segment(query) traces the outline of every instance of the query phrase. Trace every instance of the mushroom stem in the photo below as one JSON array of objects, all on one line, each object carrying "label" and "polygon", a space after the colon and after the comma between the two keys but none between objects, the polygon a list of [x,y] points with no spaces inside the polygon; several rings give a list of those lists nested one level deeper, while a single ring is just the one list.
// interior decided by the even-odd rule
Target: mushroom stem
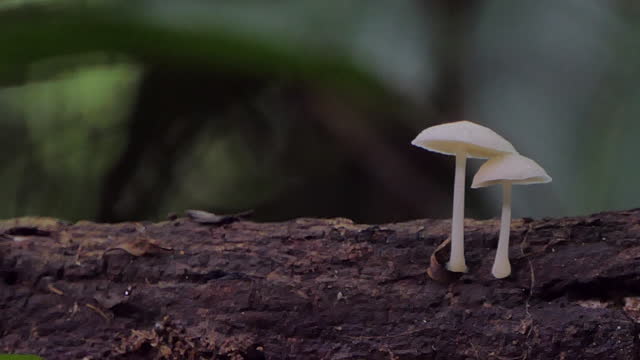
[{"label": "mushroom stem", "polygon": [[451,246],[450,259],[446,266],[448,270],[454,272],[467,272],[467,268],[464,255],[464,216],[465,194],[465,181],[466,163],[467,157],[465,152],[458,152],[456,155],[456,161],[454,185],[453,207],[451,237]]},{"label": "mushroom stem", "polygon": [[503,202],[499,238],[497,250],[492,270],[492,274],[497,278],[505,278],[511,274],[511,268],[509,260],[509,242],[511,218],[511,194],[512,184],[506,181],[503,185]]}]

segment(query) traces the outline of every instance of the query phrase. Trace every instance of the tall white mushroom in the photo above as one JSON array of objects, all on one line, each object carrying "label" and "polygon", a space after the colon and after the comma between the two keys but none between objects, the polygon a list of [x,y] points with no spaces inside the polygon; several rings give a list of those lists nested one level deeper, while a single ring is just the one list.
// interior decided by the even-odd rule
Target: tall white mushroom
[{"label": "tall white mushroom", "polygon": [[422,131],[410,144],[432,151],[444,154],[456,156],[452,223],[450,260],[447,264],[447,269],[454,272],[466,272],[467,268],[464,256],[464,200],[466,161],[467,157],[484,159],[507,153],[517,153],[513,145],[492,130],[480,125],[467,121],[459,121],[430,127]]},{"label": "tall white mushroom", "polygon": [[511,275],[511,268],[508,255],[511,215],[511,192],[512,184],[519,184],[524,185],[528,184],[545,183],[552,181],[551,177],[546,173],[544,169],[533,160],[517,154],[508,154],[492,158],[482,165],[474,177],[471,188],[476,188],[485,187],[497,184],[503,184],[503,201],[498,246],[492,270],[492,274],[497,278],[503,278]]}]

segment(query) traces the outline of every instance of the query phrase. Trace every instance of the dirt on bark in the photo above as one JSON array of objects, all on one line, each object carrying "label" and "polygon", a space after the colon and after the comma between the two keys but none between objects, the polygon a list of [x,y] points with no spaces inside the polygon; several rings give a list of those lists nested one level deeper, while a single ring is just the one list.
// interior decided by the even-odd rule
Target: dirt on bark
[{"label": "dirt on bark", "polygon": [[640,209],[575,218],[513,221],[510,252],[513,274],[508,279],[494,279],[490,273],[497,242],[498,221],[465,221],[466,258],[470,271],[449,283],[435,282],[426,273],[430,258],[437,246],[449,237],[450,221],[425,220],[383,225],[358,225],[347,219],[300,219],[277,223],[256,223],[235,218],[226,222],[204,224],[185,218],[156,223],[100,224],[82,221],[72,225],[50,218],[22,218],[0,222],[0,353],[34,353],[49,359],[497,359],[640,359]]}]

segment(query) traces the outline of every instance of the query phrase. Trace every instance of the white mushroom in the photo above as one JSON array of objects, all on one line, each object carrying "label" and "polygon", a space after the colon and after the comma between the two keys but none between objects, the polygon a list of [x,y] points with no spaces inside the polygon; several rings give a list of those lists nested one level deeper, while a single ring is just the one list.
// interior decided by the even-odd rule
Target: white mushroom
[{"label": "white mushroom", "polygon": [[482,165],[473,179],[472,188],[486,187],[497,184],[503,184],[503,201],[498,246],[494,263],[492,269],[492,274],[497,278],[503,278],[511,275],[511,269],[508,252],[511,217],[511,192],[512,184],[527,184],[546,183],[552,180],[542,167],[532,160],[523,156],[516,154],[509,154],[492,158]]},{"label": "white mushroom", "polygon": [[512,144],[493,131],[483,126],[467,121],[460,121],[430,127],[422,131],[411,143],[416,146],[439,153],[456,156],[451,241],[451,250],[450,259],[447,265],[447,269],[454,272],[466,272],[467,268],[464,256],[464,198],[466,162],[467,157],[484,159],[507,153],[517,153]]}]

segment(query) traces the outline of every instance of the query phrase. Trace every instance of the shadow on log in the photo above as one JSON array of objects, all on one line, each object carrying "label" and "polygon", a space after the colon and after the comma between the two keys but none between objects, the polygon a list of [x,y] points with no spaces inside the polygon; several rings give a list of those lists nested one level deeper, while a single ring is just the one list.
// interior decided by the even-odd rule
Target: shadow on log
[{"label": "shadow on log", "polygon": [[426,220],[384,225],[357,225],[346,219],[300,219],[279,223],[234,222],[217,225],[201,224],[184,218],[158,223],[98,224],[84,221],[72,225],[46,218],[21,218],[0,223],[0,352],[35,353],[49,359],[585,359],[640,359],[640,210],[577,218],[513,221],[511,236],[512,277],[496,281],[490,273],[497,240],[498,222],[466,220],[466,234],[468,273],[446,286],[431,280],[425,273],[433,250],[449,236],[449,221]]}]

